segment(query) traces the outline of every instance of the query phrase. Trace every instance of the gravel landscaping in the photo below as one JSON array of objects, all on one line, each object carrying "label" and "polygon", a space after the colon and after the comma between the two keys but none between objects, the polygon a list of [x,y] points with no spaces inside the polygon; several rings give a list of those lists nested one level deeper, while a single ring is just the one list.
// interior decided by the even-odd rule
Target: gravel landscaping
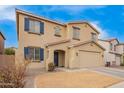
[{"label": "gravel landscaping", "polygon": [[78,72],[74,71],[76,72],[56,72],[46,73],[42,75],[37,76],[35,80],[35,86],[39,88],[102,88],[110,86],[117,83],[121,82],[122,80],[119,78],[114,77],[105,75],[98,73],[90,71],[79,71],[81,72],[77,71]]}]

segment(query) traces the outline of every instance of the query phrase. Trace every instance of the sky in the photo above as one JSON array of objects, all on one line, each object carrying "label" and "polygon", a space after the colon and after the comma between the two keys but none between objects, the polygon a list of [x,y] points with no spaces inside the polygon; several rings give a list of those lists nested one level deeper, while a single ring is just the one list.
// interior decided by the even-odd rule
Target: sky
[{"label": "sky", "polygon": [[120,42],[124,42],[124,6],[98,6],[94,5],[90,6],[84,5],[69,5],[63,5],[59,6],[53,5],[32,5],[18,6],[14,5],[8,6],[0,5],[0,30],[4,35],[6,39],[5,43],[5,47],[18,47],[18,43],[16,27],[15,8],[20,9],[24,11],[30,12],[37,15],[42,16],[49,19],[54,20],[59,22],[64,23],[75,21],[87,21],[91,23],[101,34],[100,33],[99,38],[104,39],[113,38],[117,38]]}]

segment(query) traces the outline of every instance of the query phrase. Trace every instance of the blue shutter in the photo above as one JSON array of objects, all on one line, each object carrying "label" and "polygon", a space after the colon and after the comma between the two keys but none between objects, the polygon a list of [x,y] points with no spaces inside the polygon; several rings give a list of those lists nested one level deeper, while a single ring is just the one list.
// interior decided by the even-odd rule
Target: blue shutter
[{"label": "blue shutter", "polygon": [[26,60],[29,54],[29,48],[28,47],[24,47],[24,56]]},{"label": "blue shutter", "polygon": [[40,22],[40,33],[44,34],[44,23],[42,22]]},{"label": "blue shutter", "polygon": [[44,49],[42,48],[40,48],[40,60],[43,61],[44,59]]},{"label": "blue shutter", "polygon": [[25,31],[29,31],[29,18],[25,18],[25,20],[23,21],[25,21],[24,25],[24,29]]}]

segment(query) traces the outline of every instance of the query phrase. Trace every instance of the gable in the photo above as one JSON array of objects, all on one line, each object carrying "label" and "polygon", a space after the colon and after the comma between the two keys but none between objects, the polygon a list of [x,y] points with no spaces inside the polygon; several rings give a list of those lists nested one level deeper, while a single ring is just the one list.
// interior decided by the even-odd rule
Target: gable
[{"label": "gable", "polygon": [[88,43],[83,45],[81,45],[77,47],[75,47],[75,49],[80,50],[93,51],[99,52],[103,52],[104,50],[104,49],[100,47],[100,46],[93,42]]},{"label": "gable", "polygon": [[72,22],[67,24],[78,25],[82,25],[83,23],[84,27],[90,27],[95,33],[100,34],[100,32],[92,25],[88,22]]}]

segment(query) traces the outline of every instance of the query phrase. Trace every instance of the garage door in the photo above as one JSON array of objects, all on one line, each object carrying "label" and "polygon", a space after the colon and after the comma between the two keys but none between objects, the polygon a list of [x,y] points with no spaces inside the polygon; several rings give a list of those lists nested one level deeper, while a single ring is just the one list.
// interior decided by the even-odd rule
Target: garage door
[{"label": "garage door", "polygon": [[80,68],[83,67],[93,67],[100,66],[101,65],[100,60],[100,53],[99,52],[89,51],[85,51],[81,50],[80,52],[79,50],[79,64]]}]

